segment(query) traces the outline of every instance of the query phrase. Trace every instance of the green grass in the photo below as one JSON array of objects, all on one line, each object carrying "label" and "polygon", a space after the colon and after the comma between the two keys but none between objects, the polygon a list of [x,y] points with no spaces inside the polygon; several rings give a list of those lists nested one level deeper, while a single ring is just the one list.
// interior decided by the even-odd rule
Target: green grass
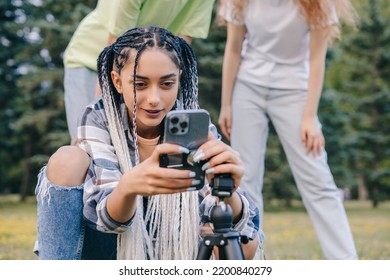
[{"label": "green grass", "polygon": [[36,236],[36,203],[34,198],[30,198],[24,203],[20,203],[17,196],[0,196],[0,260],[19,260],[23,259],[31,260],[38,259],[33,252],[33,248]]},{"label": "green grass", "polygon": [[[271,205],[266,210],[264,216],[264,231],[266,235],[266,240],[264,244],[266,257],[268,259],[287,259],[310,260],[323,259],[318,241],[310,220],[305,210],[300,203],[296,203],[292,209],[287,209],[283,207]],[[345,201],[345,206],[358,253],[359,259],[364,260],[390,260],[390,202],[380,204],[377,209],[373,209],[369,201]]]},{"label": "green grass", "polygon": [[[271,260],[284,259],[310,260],[315,259],[322,259],[322,254],[311,223],[304,209],[299,203],[295,203],[293,208],[288,209],[273,203],[267,206],[264,219],[264,229],[266,236],[265,249],[266,257]],[[22,259],[33,260],[37,258],[32,251],[36,236],[36,206],[34,198],[29,198],[26,203],[20,203],[17,196],[0,196],[0,260],[17,260]],[[378,209],[372,209],[370,202],[347,201],[345,205],[360,259],[367,260],[390,260],[390,202],[380,204]]]}]

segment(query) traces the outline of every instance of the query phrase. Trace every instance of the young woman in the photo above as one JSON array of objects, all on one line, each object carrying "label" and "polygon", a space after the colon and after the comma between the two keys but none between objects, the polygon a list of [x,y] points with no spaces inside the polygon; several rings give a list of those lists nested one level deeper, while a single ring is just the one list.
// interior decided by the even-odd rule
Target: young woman
[{"label": "young woman", "polygon": [[[78,131],[78,146],[61,147],[50,159],[47,166],[41,171],[37,188],[38,208],[38,235],[39,257],[45,259],[77,259],[81,258],[100,259],[192,259],[196,257],[201,229],[206,232],[210,209],[216,202],[215,197],[210,195],[208,185],[200,191],[188,191],[197,182],[190,171],[159,167],[159,154],[188,153],[186,148],[171,144],[161,143],[164,116],[171,110],[198,108],[196,60],[190,46],[182,39],[161,28],[156,27],[132,28],[100,54],[98,61],[98,75],[103,97],[85,110]],[[194,158],[207,161],[204,166],[210,181],[216,173],[231,173],[236,185],[240,184],[243,170],[239,156],[234,150],[210,133],[209,140],[199,148]],[[237,190],[225,201],[232,206],[236,230],[249,237],[251,241],[243,247],[246,258],[253,258],[260,243],[257,221],[258,210]]]},{"label": "young woman", "polygon": [[222,97],[219,124],[222,132],[231,142],[233,148],[239,152],[245,169],[245,174],[240,185],[256,203],[259,208],[263,208],[262,192],[264,168],[264,159],[268,134],[268,121],[271,120],[280,139],[302,198],[311,218],[318,236],[325,258],[330,259],[356,259],[357,255],[345,212],[340,196],[327,163],[324,138],[317,115],[325,68],[325,56],[329,42],[339,36],[340,20],[344,19],[353,24],[354,16],[349,0],[221,0],[220,13],[223,20],[227,21],[227,40],[223,62]]},{"label": "young woman", "polygon": [[78,121],[85,107],[95,100],[96,96],[100,95],[100,91],[97,87],[97,75],[96,60],[102,49],[113,42],[121,35],[129,29],[139,26],[156,25],[165,28],[189,42],[194,38],[207,38],[209,29],[214,0],[129,0],[116,1],[108,0],[98,0],[94,10],[81,21],[71,39],[64,53],[64,96],[67,122],[72,144],[76,137]]}]

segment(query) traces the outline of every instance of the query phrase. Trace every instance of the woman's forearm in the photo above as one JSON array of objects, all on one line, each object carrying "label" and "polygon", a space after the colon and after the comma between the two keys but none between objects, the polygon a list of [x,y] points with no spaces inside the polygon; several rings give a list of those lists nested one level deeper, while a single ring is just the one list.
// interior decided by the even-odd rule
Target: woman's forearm
[{"label": "woman's forearm", "polygon": [[125,223],[129,221],[133,216],[136,210],[137,202],[137,194],[130,194],[127,189],[126,182],[124,176],[123,176],[117,187],[112,191],[107,200],[107,211],[110,217],[115,221],[119,223]]},{"label": "woman's forearm", "polygon": [[221,106],[229,105],[230,107],[231,103],[232,92],[237,73],[240,63],[241,58],[242,44],[244,39],[245,33],[245,28],[242,26],[237,26],[229,23],[228,28],[228,33],[226,45],[224,54],[222,74],[222,93]]},{"label": "woman's forearm", "polygon": [[324,76],[325,72],[325,61],[327,48],[327,44],[325,34],[323,29],[316,29],[311,32],[310,53],[310,68],[308,84],[308,93],[306,105],[304,113],[304,117],[312,118],[317,116],[318,108],[323,85]]}]

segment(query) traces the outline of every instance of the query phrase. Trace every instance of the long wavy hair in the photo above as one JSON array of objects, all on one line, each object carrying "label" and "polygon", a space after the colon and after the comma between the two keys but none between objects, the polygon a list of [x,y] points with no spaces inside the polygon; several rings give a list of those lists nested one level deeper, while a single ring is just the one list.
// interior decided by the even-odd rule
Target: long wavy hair
[{"label": "long wavy hair", "polygon": [[[343,22],[351,26],[356,27],[358,20],[358,16],[350,1],[351,0],[294,0],[299,7],[302,13],[305,17],[308,24],[314,28],[326,28],[326,35],[329,42],[332,42],[336,39],[340,38],[341,33],[340,29]],[[242,21],[244,15],[244,11],[248,0],[220,0],[219,5],[219,9],[225,9],[229,2],[233,4],[233,10],[232,14],[233,18]],[[338,24],[336,24],[329,26],[326,24],[332,16],[332,11],[331,6],[332,2],[335,7],[339,20]],[[225,20],[219,15],[217,15],[217,24],[222,25],[226,24]]]}]

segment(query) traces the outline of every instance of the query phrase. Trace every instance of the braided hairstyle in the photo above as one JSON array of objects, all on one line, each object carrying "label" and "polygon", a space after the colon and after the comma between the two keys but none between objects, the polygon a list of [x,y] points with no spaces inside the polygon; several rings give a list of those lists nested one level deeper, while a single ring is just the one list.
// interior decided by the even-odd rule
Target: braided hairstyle
[{"label": "braided hairstyle", "polygon": [[[169,56],[181,72],[179,80],[179,90],[175,104],[172,109],[198,109],[198,80],[196,59],[192,49],[185,41],[162,28],[152,26],[135,28],[128,31],[123,35],[112,45],[105,48],[98,58],[98,75],[104,107],[108,122],[108,127],[122,173],[126,172],[139,162],[138,144],[136,120],[136,88],[134,80],[133,89],[134,99],[133,118],[130,125],[131,133],[128,144],[122,118],[128,117],[128,114],[123,114],[121,106],[124,96],[118,93],[111,78],[111,72],[116,70],[119,74],[130,58],[130,54],[133,48],[136,52],[134,60],[134,76],[136,76],[139,59],[146,49],[157,48]],[[169,195],[158,195],[150,196],[146,207],[143,202],[142,197],[138,197],[137,208],[132,226],[126,231],[118,236],[117,259],[193,259],[197,252],[198,233],[193,229],[199,226],[198,210],[199,204],[197,192],[186,192]],[[133,157],[131,157],[129,145],[133,146],[135,151]],[[142,213],[146,213],[145,218]]]},{"label": "braided hairstyle", "polygon": [[[166,53],[180,70],[179,89],[177,100],[172,110],[179,109],[192,109],[199,108],[198,101],[198,82],[197,65],[195,55],[190,45],[184,40],[165,29],[154,26],[149,26],[145,27],[139,27],[131,29],[118,38],[116,42],[105,48],[98,58],[97,63],[99,81],[102,92],[102,96],[108,118],[110,133],[113,139],[113,143],[116,150],[127,158],[130,158],[126,147],[122,147],[118,142],[126,143],[124,133],[120,111],[120,104],[123,97],[117,91],[111,79],[111,71],[117,71],[119,74],[129,59],[131,49],[136,50],[136,55],[134,59],[134,76],[136,76],[138,61],[144,50],[151,48],[158,48]],[[132,125],[131,129],[136,151],[136,164],[138,161],[138,148],[136,118],[136,88],[134,79],[133,91],[134,97],[134,103]],[[123,159],[125,165],[131,164],[127,159]],[[123,171],[128,170],[119,161]]]}]

